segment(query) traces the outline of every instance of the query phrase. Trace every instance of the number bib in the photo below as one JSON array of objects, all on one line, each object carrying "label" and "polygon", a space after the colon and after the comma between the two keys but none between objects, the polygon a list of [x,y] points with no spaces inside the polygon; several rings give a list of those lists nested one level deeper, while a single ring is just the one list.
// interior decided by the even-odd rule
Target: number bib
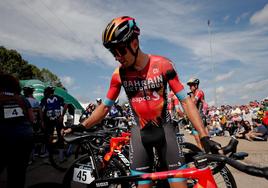
[{"label": "number bib", "polygon": [[89,166],[83,165],[79,165],[79,166],[74,168],[73,179],[73,181],[85,184],[89,184],[93,182],[95,179],[96,178],[92,176],[92,168]]},{"label": "number bib", "polygon": [[8,119],[13,118],[22,117],[24,116],[22,108],[16,105],[17,106],[4,106],[4,119]]}]

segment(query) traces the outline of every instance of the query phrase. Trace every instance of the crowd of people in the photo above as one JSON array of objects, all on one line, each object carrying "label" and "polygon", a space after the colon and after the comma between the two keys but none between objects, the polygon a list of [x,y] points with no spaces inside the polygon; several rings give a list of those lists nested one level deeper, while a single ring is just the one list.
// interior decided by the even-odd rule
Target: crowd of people
[{"label": "crowd of people", "polygon": [[250,141],[257,140],[262,140],[266,141],[268,137],[268,126],[267,122],[268,110],[268,97],[267,97],[261,101],[251,101],[247,104],[243,105],[237,105],[233,106],[227,105],[223,105],[217,108],[213,106],[208,108],[207,115],[206,114],[207,120],[207,125],[209,132],[211,136],[227,136],[232,135],[238,138],[245,139]]}]

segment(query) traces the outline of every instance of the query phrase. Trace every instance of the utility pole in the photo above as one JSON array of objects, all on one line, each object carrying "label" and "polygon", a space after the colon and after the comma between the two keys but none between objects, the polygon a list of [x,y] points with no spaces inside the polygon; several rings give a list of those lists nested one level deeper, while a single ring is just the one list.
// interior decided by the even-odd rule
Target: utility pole
[{"label": "utility pole", "polygon": [[215,67],[215,63],[213,62],[212,53],[212,40],[211,27],[211,23],[209,19],[208,22],[208,29],[210,44],[210,59],[212,67],[212,78],[215,77],[213,80],[214,96],[215,107],[216,105],[217,107],[217,99],[216,86],[216,82]]}]

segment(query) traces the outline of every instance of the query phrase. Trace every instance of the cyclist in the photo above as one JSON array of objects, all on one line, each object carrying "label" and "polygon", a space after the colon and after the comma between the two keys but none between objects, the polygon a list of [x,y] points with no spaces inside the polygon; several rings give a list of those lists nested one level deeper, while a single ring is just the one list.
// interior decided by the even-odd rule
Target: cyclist
[{"label": "cyclist", "polygon": [[[54,129],[56,129],[57,135],[57,141],[59,145],[63,148],[63,139],[61,134],[61,130],[63,127],[63,117],[67,110],[68,106],[65,102],[64,104],[64,100],[63,98],[59,96],[54,94],[55,87],[49,86],[44,89],[44,96],[41,100],[41,104],[40,105],[42,110],[44,123],[44,128],[48,150],[50,152],[52,151],[51,144],[53,136]],[[60,157],[63,161],[63,149],[60,149]]]},{"label": "cyclist", "polygon": [[92,102],[90,102],[87,106],[85,112],[84,110],[80,118],[79,122],[82,122],[84,119],[89,117],[95,109],[96,107],[96,105]]},{"label": "cyclist", "polygon": [[[140,174],[151,171],[153,160],[153,147],[158,152],[160,161],[164,168],[162,169],[172,169],[185,168],[183,155],[177,143],[174,127],[172,124],[170,115],[167,110],[167,85],[168,83],[181,102],[189,118],[200,133],[201,138],[208,151],[218,145],[214,142],[210,140],[204,130],[200,116],[194,104],[186,94],[171,61],[166,58],[160,56],[145,54],[140,48],[138,36],[141,33],[133,17],[124,16],[113,19],[107,26],[103,33],[103,44],[114,56],[121,65],[116,68],[112,76],[109,90],[104,101],[93,113],[90,117],[81,124],[70,129],[65,130],[64,134],[74,131],[84,130],[85,128],[90,128],[104,118],[119,95],[121,86],[123,86],[127,95],[134,116],[137,123],[131,127],[130,161],[132,174]],[[169,179],[171,187],[186,187],[185,179],[177,178]],[[151,187],[151,181],[139,181],[139,188]]]},{"label": "cyclist", "polygon": [[118,117],[122,117],[123,115],[123,110],[121,106],[119,104],[119,99],[116,99],[110,110],[109,115],[109,117],[113,118]]},{"label": "cyclist", "polygon": [[[200,89],[199,88],[199,83],[200,83],[199,79],[195,78],[190,78],[192,79],[188,80],[187,84],[190,88],[191,92],[189,93],[190,97],[195,104],[197,108],[202,119],[203,123],[204,124],[206,133],[208,134],[206,119],[205,112],[204,114],[205,108],[203,108],[207,106],[207,104],[205,101],[205,97],[204,92]],[[192,129],[191,133],[194,137],[197,144],[201,149],[202,147],[198,133],[194,127],[192,127]]]},{"label": "cyclist", "polygon": [[33,132],[31,124],[33,121],[33,114],[31,106],[27,99],[20,95],[21,89],[19,84],[19,80],[12,76],[7,74],[0,73],[0,140],[1,155],[0,166],[0,172],[1,174],[6,167],[7,169],[7,187],[13,188],[23,188],[25,183],[26,170],[28,163],[33,144]]},{"label": "cyclist", "polygon": [[97,107],[98,106],[101,104],[102,104],[102,99],[100,98],[96,98]]}]

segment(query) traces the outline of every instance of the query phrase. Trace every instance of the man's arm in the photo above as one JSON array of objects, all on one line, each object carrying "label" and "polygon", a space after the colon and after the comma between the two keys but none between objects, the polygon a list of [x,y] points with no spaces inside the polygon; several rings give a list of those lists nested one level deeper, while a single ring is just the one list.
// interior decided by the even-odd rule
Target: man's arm
[{"label": "man's arm", "polygon": [[185,113],[189,119],[192,123],[194,127],[198,132],[200,137],[201,138],[205,136],[208,136],[205,131],[204,126],[201,119],[200,115],[197,109],[195,104],[194,103],[191,99],[190,97],[186,97],[185,99],[181,101],[181,103]]},{"label": "man's arm", "polygon": [[91,116],[81,123],[81,124],[87,128],[89,128],[96,124],[101,122],[102,119],[104,119],[110,110],[110,107],[106,106],[103,103],[101,104],[95,109],[91,115]]}]

